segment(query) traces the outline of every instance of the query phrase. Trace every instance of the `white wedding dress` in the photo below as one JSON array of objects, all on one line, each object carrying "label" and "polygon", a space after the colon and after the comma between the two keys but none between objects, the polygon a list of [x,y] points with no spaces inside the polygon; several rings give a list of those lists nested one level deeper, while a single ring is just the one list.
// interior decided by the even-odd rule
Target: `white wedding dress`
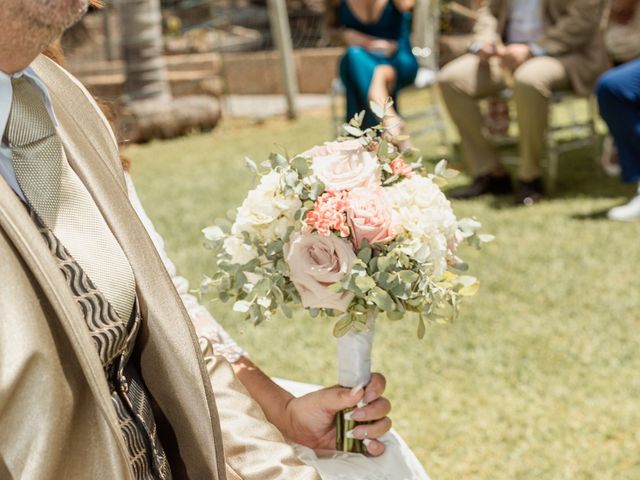
[{"label": "white wedding dress", "polygon": [[[382,456],[374,458],[363,455],[332,451],[316,451],[297,444],[293,445],[297,455],[303,462],[316,468],[320,473],[323,480],[429,480],[428,476],[415,456],[394,429],[379,439],[385,444],[386,450]],[[130,177],[127,173],[126,178],[130,201],[148,232],[184,303],[199,336],[203,336],[210,340],[215,354],[223,356],[232,364],[247,354],[227,333],[203,305],[199,303],[197,298],[189,293],[189,285],[186,279],[177,274],[175,266],[166,253],[162,237],[158,234],[143,208]],[[323,387],[281,379],[273,379],[281,386],[295,396],[301,396]]]}]

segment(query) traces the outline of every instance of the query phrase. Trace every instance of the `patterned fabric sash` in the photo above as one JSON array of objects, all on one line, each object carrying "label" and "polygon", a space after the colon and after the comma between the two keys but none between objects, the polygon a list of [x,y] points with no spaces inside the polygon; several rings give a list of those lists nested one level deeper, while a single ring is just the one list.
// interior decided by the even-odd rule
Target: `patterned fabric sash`
[{"label": "patterned fabric sash", "polygon": [[148,393],[135,365],[129,361],[141,322],[141,315],[136,301],[129,321],[123,321],[109,302],[54,234],[44,223],[32,207],[26,205],[31,217],[59,264],[61,270],[84,315],[88,329],[96,348],[111,390],[111,397],[117,416],[122,434],[128,449],[130,465],[136,479],[149,480],[158,479],[167,480],[172,478],[168,461],[159,439]]}]

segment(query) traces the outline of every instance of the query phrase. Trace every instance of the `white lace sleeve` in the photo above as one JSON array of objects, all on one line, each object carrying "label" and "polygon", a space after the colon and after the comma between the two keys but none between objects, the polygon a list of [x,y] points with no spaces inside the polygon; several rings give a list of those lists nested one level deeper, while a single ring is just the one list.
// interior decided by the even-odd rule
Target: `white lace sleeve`
[{"label": "white lace sleeve", "polygon": [[186,308],[193,323],[198,336],[207,338],[211,342],[215,355],[222,355],[231,363],[235,362],[243,356],[247,356],[246,352],[234,341],[195,296],[189,293],[189,285],[187,280],[177,274],[175,266],[166,253],[163,239],[155,229],[151,221],[144,210],[138,196],[130,176],[125,174],[130,201],[150,236]]}]

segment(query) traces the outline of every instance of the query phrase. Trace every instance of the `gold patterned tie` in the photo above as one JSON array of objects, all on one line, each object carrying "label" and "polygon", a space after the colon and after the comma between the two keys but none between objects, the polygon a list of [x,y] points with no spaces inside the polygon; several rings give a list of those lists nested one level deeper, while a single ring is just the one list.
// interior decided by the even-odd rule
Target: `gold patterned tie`
[{"label": "gold patterned tie", "polygon": [[118,314],[125,319],[130,318],[135,298],[135,279],[128,260],[86,188],[69,165],[60,139],[40,93],[30,80],[22,77],[12,80],[13,96],[11,109],[5,133],[12,152],[12,161],[17,180],[29,204],[62,243],[97,287],[111,303]]}]

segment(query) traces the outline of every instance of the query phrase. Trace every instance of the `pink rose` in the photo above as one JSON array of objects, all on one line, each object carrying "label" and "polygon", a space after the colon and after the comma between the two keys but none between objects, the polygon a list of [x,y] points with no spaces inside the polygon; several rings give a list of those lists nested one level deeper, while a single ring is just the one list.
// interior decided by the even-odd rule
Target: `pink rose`
[{"label": "pink rose", "polygon": [[290,278],[300,295],[304,308],[325,308],[346,311],[353,298],[353,294],[349,292],[336,293],[329,290],[330,285],[341,281],[350,271],[356,257],[351,243],[333,235],[323,236],[315,232],[310,234],[294,233],[284,249],[285,258],[290,270]]},{"label": "pink rose", "polygon": [[399,156],[390,163],[390,167],[393,173],[397,175],[402,176],[409,178],[413,177],[413,170],[411,166],[406,164]]},{"label": "pink rose", "polygon": [[375,154],[366,150],[364,146],[357,140],[350,140],[342,142],[328,142],[321,146],[315,147],[305,152],[301,156],[312,158],[312,165],[315,176],[324,183],[327,190],[350,190],[355,187],[379,185],[380,181],[379,163]]},{"label": "pink rose", "polygon": [[394,239],[397,233],[394,228],[392,220],[392,214],[384,196],[381,188],[372,189],[364,188],[355,188],[349,192],[349,205],[347,209],[347,215],[352,231],[354,244],[356,249],[360,248],[363,240],[367,239],[369,244],[380,243],[387,243]]},{"label": "pink rose", "polygon": [[341,142],[337,141],[327,142],[323,145],[315,146],[299,155],[299,156],[313,159],[318,156],[326,156],[347,150],[354,150],[362,147],[360,141],[356,139]]}]

